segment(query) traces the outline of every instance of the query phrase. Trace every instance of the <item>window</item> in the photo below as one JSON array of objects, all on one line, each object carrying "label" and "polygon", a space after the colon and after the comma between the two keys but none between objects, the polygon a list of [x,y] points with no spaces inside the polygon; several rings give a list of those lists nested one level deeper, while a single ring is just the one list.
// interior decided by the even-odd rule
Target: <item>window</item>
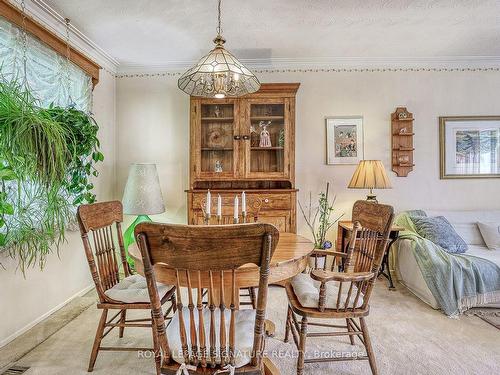
[{"label": "window", "polygon": [[[26,54],[27,62],[26,70],[28,83],[33,93],[41,102],[42,106],[47,106],[51,104],[64,107],[72,103],[79,109],[85,111],[90,110],[92,93],[92,81],[90,76],[73,63],[68,64],[66,57],[62,56],[28,33],[27,38],[27,50]],[[1,74],[8,79],[24,77],[22,30],[4,18],[0,17],[0,60],[2,64],[0,68]]]}]

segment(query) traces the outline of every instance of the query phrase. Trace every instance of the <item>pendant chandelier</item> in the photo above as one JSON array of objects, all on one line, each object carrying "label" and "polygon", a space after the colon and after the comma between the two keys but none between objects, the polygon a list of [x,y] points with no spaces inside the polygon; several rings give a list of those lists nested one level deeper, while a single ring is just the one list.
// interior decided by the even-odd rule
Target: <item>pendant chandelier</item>
[{"label": "pendant chandelier", "polygon": [[221,0],[218,0],[218,20],[217,35],[213,42],[215,43],[215,48],[209,52],[206,56],[202,57],[196,65],[184,73],[178,80],[178,87],[183,91],[192,96],[197,96],[214,98],[236,97],[255,92],[260,88],[260,83],[256,76],[239,61],[229,52],[224,47],[225,40],[221,34]]}]

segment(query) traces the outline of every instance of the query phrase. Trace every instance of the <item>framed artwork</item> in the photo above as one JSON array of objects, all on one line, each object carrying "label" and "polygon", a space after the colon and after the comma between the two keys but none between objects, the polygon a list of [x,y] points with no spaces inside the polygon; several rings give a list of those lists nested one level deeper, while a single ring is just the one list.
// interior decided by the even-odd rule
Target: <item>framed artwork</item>
[{"label": "framed artwork", "polygon": [[471,116],[457,117],[439,117],[440,135],[440,179],[446,179],[469,178],[500,178],[500,116]]},{"label": "framed artwork", "polygon": [[327,148],[327,164],[358,164],[363,158],[363,118],[360,116],[354,116],[350,117],[326,117]]}]

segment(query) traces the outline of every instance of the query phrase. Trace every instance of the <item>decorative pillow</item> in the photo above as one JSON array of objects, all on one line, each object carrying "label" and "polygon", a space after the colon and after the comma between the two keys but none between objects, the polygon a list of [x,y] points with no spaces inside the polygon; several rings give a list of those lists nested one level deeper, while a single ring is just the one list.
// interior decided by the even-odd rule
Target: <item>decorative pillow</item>
[{"label": "decorative pillow", "polygon": [[441,247],[449,253],[463,253],[469,248],[465,242],[457,233],[453,227],[444,216],[430,217],[419,217],[413,216],[412,220],[416,228],[419,235],[433,242]]},{"label": "decorative pillow", "polygon": [[482,236],[487,246],[491,250],[500,250],[500,223],[489,223],[477,222]]}]

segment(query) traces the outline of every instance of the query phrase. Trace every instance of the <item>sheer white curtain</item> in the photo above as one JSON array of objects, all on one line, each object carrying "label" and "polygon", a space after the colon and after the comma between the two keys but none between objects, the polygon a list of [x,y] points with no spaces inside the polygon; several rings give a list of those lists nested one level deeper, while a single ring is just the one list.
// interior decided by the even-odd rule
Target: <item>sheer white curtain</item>
[{"label": "sheer white curtain", "polygon": [[[41,104],[45,107],[52,104],[63,107],[74,104],[76,108],[85,111],[91,110],[92,84],[91,77],[73,63],[67,63],[66,57],[59,54],[28,33],[26,54],[27,60],[26,74],[29,86],[35,96],[40,100]],[[24,78],[22,30],[4,18],[0,16],[0,72],[8,80],[16,78],[20,79]]]}]

